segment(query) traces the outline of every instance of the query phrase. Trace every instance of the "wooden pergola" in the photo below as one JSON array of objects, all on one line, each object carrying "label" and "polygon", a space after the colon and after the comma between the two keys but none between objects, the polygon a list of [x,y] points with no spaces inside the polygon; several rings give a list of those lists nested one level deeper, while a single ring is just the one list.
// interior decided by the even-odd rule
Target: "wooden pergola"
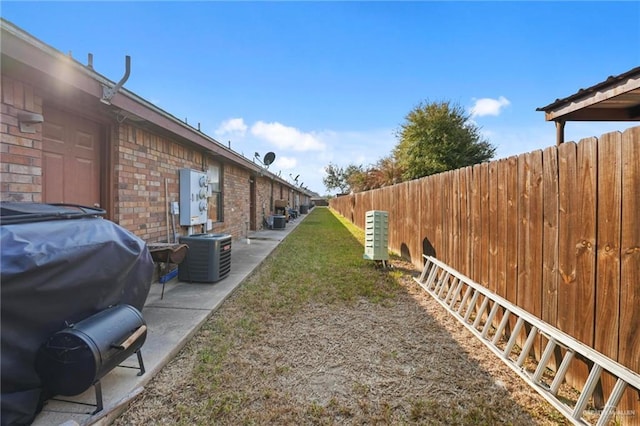
[{"label": "wooden pergola", "polygon": [[640,66],[617,76],[611,76],[606,80],[585,89],[580,89],[577,93],[556,101],[544,107],[537,108],[536,111],[544,111],[546,121],[554,121],[556,125],[557,145],[564,143],[564,129],[566,121],[640,121]]}]

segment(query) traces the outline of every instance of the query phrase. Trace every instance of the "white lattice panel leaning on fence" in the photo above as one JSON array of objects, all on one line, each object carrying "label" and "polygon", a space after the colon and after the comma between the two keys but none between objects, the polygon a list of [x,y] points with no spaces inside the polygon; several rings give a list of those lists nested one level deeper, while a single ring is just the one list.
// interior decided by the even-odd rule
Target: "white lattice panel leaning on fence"
[{"label": "white lattice panel leaning on fence", "polygon": [[[424,256],[426,261],[420,277],[413,279],[443,306],[513,370],[575,425],[588,425],[595,421],[598,426],[605,425],[615,415],[617,406],[628,385],[640,391],[640,375],[596,351],[563,332],[527,312],[431,256]],[[566,403],[567,399],[558,395],[572,360],[579,356],[593,364],[582,389],[576,389],[580,394],[573,405]],[[604,371],[615,378],[616,383],[602,409],[586,411],[587,406],[594,393]],[[548,341],[539,360],[528,356],[539,337],[543,337]],[[562,347],[564,354],[555,372],[547,368],[552,356]],[[517,345],[518,338],[523,330],[528,330],[523,345]]]}]

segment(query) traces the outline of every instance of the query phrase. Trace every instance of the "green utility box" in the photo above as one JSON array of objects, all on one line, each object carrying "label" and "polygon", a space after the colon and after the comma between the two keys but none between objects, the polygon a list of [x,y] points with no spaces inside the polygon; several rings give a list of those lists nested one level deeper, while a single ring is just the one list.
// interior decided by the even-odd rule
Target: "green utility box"
[{"label": "green utility box", "polygon": [[374,210],[366,212],[365,225],[365,252],[363,256],[364,259],[373,260],[380,260],[385,261],[389,259],[388,252],[388,212],[384,211],[377,211]]}]

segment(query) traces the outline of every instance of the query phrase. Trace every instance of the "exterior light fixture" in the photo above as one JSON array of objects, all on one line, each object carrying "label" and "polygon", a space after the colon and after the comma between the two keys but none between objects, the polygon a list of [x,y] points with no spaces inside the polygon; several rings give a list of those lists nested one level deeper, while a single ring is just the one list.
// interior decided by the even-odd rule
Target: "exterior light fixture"
[{"label": "exterior light fixture", "polygon": [[42,114],[33,113],[25,112],[18,112],[18,120],[20,131],[23,133],[36,133],[35,125],[44,122],[44,118]]}]

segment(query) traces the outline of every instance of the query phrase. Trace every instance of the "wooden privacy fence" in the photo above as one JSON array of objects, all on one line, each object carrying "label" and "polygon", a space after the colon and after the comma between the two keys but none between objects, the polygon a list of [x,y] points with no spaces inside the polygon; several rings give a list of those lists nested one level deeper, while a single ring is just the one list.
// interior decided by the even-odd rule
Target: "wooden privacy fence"
[{"label": "wooden privacy fence", "polygon": [[[487,288],[635,372],[640,372],[640,127],[632,127],[623,133],[615,132],[524,154],[443,173],[371,191],[330,199],[330,207],[363,229],[366,211],[383,210],[389,213],[389,249],[409,259],[418,268],[422,268],[424,254],[432,255]],[[627,403],[637,408],[639,395],[628,392]],[[575,372],[575,378],[586,377],[586,365],[583,373]],[[635,421],[640,422],[640,412],[635,412]]]}]

